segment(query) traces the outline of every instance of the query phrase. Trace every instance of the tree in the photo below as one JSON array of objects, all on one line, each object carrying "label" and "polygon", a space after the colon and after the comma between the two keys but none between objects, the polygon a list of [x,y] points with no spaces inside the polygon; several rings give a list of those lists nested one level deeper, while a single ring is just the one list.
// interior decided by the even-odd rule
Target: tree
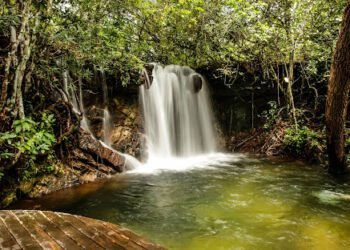
[{"label": "tree", "polygon": [[329,171],[336,174],[340,174],[346,171],[347,165],[345,150],[345,124],[347,112],[350,84],[350,52],[350,2],[348,1],[343,18],[341,29],[335,51],[333,61],[331,68],[328,90],[326,109],[327,146],[329,162]]}]

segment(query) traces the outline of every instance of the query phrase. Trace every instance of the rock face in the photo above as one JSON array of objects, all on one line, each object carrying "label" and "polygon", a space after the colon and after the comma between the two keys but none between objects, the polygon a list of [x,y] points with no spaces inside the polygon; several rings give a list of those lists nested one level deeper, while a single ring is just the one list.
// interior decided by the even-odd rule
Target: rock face
[{"label": "rock face", "polygon": [[192,90],[194,93],[198,93],[202,88],[203,84],[202,80],[203,82],[203,80],[201,76],[197,74],[195,74],[191,77],[193,78],[193,83]]},{"label": "rock face", "polygon": [[144,142],[144,137],[142,125],[142,118],[139,109],[138,103],[134,103],[130,105],[126,105],[122,102],[115,99],[114,101],[116,108],[116,117],[114,127],[112,131],[112,137],[111,139],[113,147],[119,151],[131,155],[140,160],[142,159],[141,149]]},{"label": "rock face", "polygon": [[[111,146],[117,151],[128,154],[140,160],[142,159],[141,147],[144,142],[144,137],[142,125],[142,118],[139,109],[139,105],[137,100],[126,101],[121,98],[112,100],[109,106],[112,121],[111,127],[111,133],[110,137]],[[91,129],[96,137],[102,140],[104,133],[102,124],[103,118],[103,110],[95,106],[88,107],[87,115],[91,123]]]}]

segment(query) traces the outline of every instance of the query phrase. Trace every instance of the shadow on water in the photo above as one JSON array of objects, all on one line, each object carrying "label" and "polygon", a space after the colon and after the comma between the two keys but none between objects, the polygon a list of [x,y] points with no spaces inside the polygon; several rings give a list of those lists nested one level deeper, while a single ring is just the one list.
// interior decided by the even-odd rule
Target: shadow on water
[{"label": "shadow on water", "polygon": [[17,208],[38,208],[73,213],[121,224],[171,249],[350,249],[350,195],[349,177],[336,179],[328,175],[323,169],[298,162],[273,159],[255,159],[244,157],[229,164],[203,169],[192,169],[188,171],[162,171],[155,174],[139,173],[119,175],[106,181],[86,185],[61,191],[37,200],[22,201],[14,206]]}]

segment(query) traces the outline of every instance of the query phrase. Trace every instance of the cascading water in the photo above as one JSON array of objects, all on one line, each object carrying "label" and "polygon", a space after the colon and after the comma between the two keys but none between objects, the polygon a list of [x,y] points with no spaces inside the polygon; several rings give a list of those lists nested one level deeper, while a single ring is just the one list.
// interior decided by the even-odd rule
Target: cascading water
[{"label": "cascading water", "polygon": [[213,116],[209,99],[207,86],[203,77],[188,67],[184,67],[172,65],[163,67],[159,65],[155,65],[152,72],[153,80],[151,86],[142,85],[140,91],[140,97],[141,105],[143,110],[145,131],[147,140],[147,149],[149,157],[165,158],[174,157],[188,157],[215,152],[216,148],[216,143],[213,122]]},{"label": "cascading water", "polygon": [[92,134],[89,124],[89,122],[85,114],[85,108],[83,98],[82,82],[80,78],[79,79],[79,91],[80,109],[82,114],[82,118],[80,126],[86,131]]},{"label": "cascading water", "polygon": [[111,141],[112,132],[113,124],[110,113],[108,107],[108,101],[109,103],[108,94],[108,89],[106,80],[105,75],[103,70],[101,70],[100,75],[101,75],[101,79],[103,96],[103,102],[104,106],[103,113],[103,141],[106,145],[111,146],[112,142]]},{"label": "cascading water", "polygon": [[107,107],[104,109],[103,126],[103,140],[106,145],[111,146],[111,141],[112,127],[112,123],[110,114]]},{"label": "cascading water", "polygon": [[218,153],[217,148],[213,123],[213,115],[207,86],[203,77],[190,68],[172,65],[164,67],[155,64],[152,73],[152,78],[147,75],[147,71],[143,69],[142,76],[146,83],[140,86],[140,103],[142,107],[144,119],[144,125],[146,137],[146,147],[144,150],[148,155],[148,159],[146,163],[128,173],[143,174],[156,174],[163,171],[187,171],[192,169],[209,168],[213,168],[213,166],[231,166],[227,163],[235,162],[241,156],[229,154]]}]

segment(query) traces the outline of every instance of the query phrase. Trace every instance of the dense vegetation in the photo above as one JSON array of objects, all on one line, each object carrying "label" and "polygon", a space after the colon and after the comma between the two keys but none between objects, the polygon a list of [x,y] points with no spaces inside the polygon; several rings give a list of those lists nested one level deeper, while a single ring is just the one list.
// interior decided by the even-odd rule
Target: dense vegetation
[{"label": "dense vegetation", "polygon": [[[28,178],[34,175],[55,171],[62,151],[61,143],[66,143],[73,131],[69,126],[62,129],[60,115],[69,115],[59,101],[62,94],[63,72],[69,72],[75,83],[81,81],[92,83],[98,71],[102,71],[126,87],[138,83],[140,70],[149,62],[186,65],[203,72],[207,72],[229,88],[235,88],[238,82],[248,83],[246,87],[258,89],[275,88],[272,107],[265,114],[265,134],[282,142],[284,151],[307,158],[310,151],[319,161],[325,151],[324,114],[327,84],[329,78],[331,61],[338,35],[346,0],[217,0],[213,1],[197,0],[178,0],[174,1],[156,0],[118,0],[112,1],[86,0],[2,0],[0,4],[0,76],[1,86],[0,111],[0,178],[15,169],[19,179]],[[72,119],[75,124],[80,119]]]}]

